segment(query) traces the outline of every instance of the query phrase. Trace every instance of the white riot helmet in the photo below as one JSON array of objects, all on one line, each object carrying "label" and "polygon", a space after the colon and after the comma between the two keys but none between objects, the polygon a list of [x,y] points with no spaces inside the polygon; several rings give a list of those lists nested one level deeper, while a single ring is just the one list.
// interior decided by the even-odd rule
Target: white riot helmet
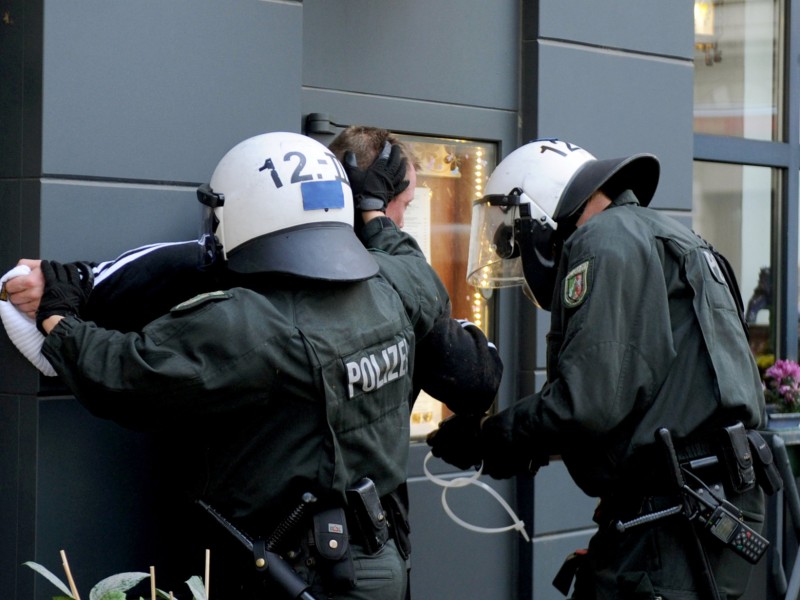
[{"label": "white riot helmet", "polygon": [[612,199],[626,189],[632,190],[641,204],[647,206],[655,192],[659,174],[659,162],[652,154],[640,154],[623,158],[599,160],[583,148],[558,139],[534,140],[512,152],[495,168],[486,185],[484,197],[474,203],[473,207],[467,280],[470,284],[482,288],[522,286],[535,305],[546,310],[550,308],[561,242],[572,232],[580,210],[596,190],[603,188]]},{"label": "white riot helmet", "polygon": [[316,279],[336,281],[359,281],[377,274],[378,266],[353,231],[354,210],[351,190],[343,166],[324,145],[306,136],[287,132],[275,132],[252,137],[236,145],[219,162],[209,184],[198,187],[197,197],[209,210],[210,230],[216,233],[229,269],[242,273],[275,272]]}]

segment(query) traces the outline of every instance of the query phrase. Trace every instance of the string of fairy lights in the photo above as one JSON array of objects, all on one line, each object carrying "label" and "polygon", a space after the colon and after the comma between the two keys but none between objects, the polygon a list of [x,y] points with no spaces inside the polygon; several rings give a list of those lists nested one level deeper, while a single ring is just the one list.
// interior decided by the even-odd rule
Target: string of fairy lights
[{"label": "string of fairy lights", "polygon": [[[488,276],[485,280],[486,285],[473,288],[470,301],[471,309],[471,321],[476,324],[479,328],[483,329],[484,323],[484,316],[486,312],[486,299],[481,288],[488,288],[489,284]],[[480,199],[483,195],[483,191],[486,183],[486,177],[484,153],[482,148],[478,147],[475,150],[474,183],[474,200]]]}]

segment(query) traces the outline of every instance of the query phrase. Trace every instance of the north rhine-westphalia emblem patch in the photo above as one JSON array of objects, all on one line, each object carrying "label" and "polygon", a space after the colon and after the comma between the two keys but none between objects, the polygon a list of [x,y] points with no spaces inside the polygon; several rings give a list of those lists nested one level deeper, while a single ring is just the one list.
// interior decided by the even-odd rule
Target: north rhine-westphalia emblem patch
[{"label": "north rhine-westphalia emblem patch", "polygon": [[578,306],[585,300],[588,295],[590,282],[589,278],[590,264],[590,260],[586,260],[570,270],[565,279],[563,294],[563,303],[568,308],[573,308]]}]

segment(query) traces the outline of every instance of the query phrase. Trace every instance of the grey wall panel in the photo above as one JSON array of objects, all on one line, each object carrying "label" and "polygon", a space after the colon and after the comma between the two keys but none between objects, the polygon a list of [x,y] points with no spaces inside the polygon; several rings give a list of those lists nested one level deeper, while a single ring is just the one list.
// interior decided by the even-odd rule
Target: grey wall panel
[{"label": "grey wall panel", "polygon": [[16,179],[9,180],[0,180],[0,272],[5,273],[7,269],[14,265],[19,257],[22,250],[23,228],[23,217],[21,204],[22,196],[22,183]]},{"label": "grey wall panel", "polygon": [[580,490],[572,480],[562,460],[553,460],[550,464],[540,469],[537,474],[534,481],[534,489],[536,510],[534,524],[534,532],[537,536],[595,527],[592,517],[598,499],[589,497]]},{"label": "grey wall panel", "polygon": [[[536,365],[538,368],[545,369],[547,357],[546,349],[547,347],[545,335],[539,335],[536,344],[536,352],[537,360]],[[536,310],[536,322],[537,332],[541,333],[545,333],[549,331],[550,327],[551,313],[543,310]]]},{"label": "grey wall panel", "polygon": [[0,521],[0,588],[3,592],[3,597],[16,598],[33,598],[33,572],[20,564],[26,560],[34,560],[36,547],[34,537],[36,526],[35,520],[36,466],[36,420],[39,406],[35,397],[1,395],[0,403],[0,463],[3,479],[0,485],[0,505],[2,509]]},{"label": "grey wall panel", "polygon": [[39,226],[41,217],[40,202],[41,187],[38,179],[25,179],[20,182],[20,207],[19,212],[20,238],[19,242],[20,254],[12,258],[16,262],[17,256],[29,257],[36,256],[40,246],[40,230]]},{"label": "grey wall panel", "polygon": [[40,388],[40,382],[39,373],[36,369],[16,348],[4,332],[0,336],[0,363],[3,367],[0,371],[0,393],[35,394]]},{"label": "grey wall panel", "polygon": [[[155,461],[150,436],[125,429],[109,421],[96,418],[73,399],[53,398],[39,401],[39,417],[37,459],[36,555],[20,557],[21,560],[34,560],[46,565],[53,573],[62,573],[59,551],[65,549],[73,576],[83,592],[110,574],[131,571],[146,572],[157,560],[158,555],[154,529],[156,518],[155,505],[160,493],[170,493],[168,489],[157,490],[153,474]],[[45,600],[54,596],[55,588],[38,576],[36,600]],[[185,590],[175,589],[179,597]],[[198,575],[203,565],[199,558]]]},{"label": "grey wall panel", "polygon": [[605,47],[626,49],[636,52],[691,58],[694,50],[693,23],[693,3],[689,0],[677,2],[665,2],[657,0],[610,0],[602,2],[591,0],[541,0],[539,4],[539,37],[558,39]]},{"label": "grey wall panel", "polygon": [[[500,143],[500,153],[508,153],[516,147],[518,136],[516,111],[490,109],[478,107],[445,104],[378,96],[368,96],[346,92],[305,88],[302,97],[302,115],[316,112],[327,113],[333,122],[344,125],[364,125],[381,127],[400,132],[448,136],[491,141]],[[320,139],[326,144],[331,140]]]},{"label": "grey wall panel", "polygon": [[[21,146],[15,150],[21,152],[23,173],[27,177],[36,177],[41,171],[41,142],[42,120],[41,116],[42,100],[42,65],[44,32],[43,27],[43,5],[45,0],[20,0],[14,4],[10,18],[12,22],[11,27],[15,29],[22,27],[24,32],[23,46],[22,83],[21,89],[15,91],[22,93],[11,101],[22,105],[22,138],[18,141]],[[21,14],[22,20],[16,20]],[[15,114],[13,108],[11,114]]]},{"label": "grey wall panel", "polygon": [[302,5],[287,2],[198,0],[111,2],[103,0],[54,0],[47,2],[45,14],[43,129],[43,167],[44,173],[171,181],[196,181],[207,177],[224,153],[238,141],[269,130],[297,130],[302,57]]},{"label": "grey wall panel", "polygon": [[[441,489],[424,478],[409,479],[412,545],[413,549],[411,580],[412,597],[427,598],[489,598],[499,600],[516,598],[512,573],[509,567],[513,562],[518,533],[483,534],[464,529],[446,515],[441,506]],[[470,523],[486,527],[501,527],[510,524],[511,520],[502,508],[483,490],[471,486],[448,491],[447,498],[449,505],[458,517]],[[506,498],[513,494],[513,480],[497,481],[483,478]]]},{"label": "grey wall panel", "polygon": [[311,87],[505,109],[515,109],[517,105],[518,38],[519,2],[511,0],[466,0],[462,2],[447,0],[415,0],[404,2],[376,2],[372,0],[346,0],[338,2],[323,0],[305,0],[304,31],[303,84]]},{"label": "grey wall panel", "polygon": [[24,398],[0,394],[0,473],[6,474],[0,487],[0,515],[15,515],[14,519],[8,518],[0,519],[0,590],[4,590],[4,596],[14,596],[19,562],[16,555],[16,543],[17,539],[16,520],[18,513],[18,501],[20,488],[22,484],[19,460],[20,440],[19,405]]},{"label": "grey wall panel", "polygon": [[200,206],[196,198],[195,189],[161,186],[142,186],[82,183],[62,181],[42,182],[41,257],[63,261],[76,260],[109,260],[127,249],[153,242],[174,241],[197,238],[200,230]]},{"label": "grey wall panel", "polygon": [[661,182],[653,203],[654,208],[691,209],[693,135],[691,118],[692,106],[693,67],[691,62],[627,54],[609,50],[589,49],[561,43],[541,42],[538,47],[538,133],[540,137],[554,136],[577,143],[600,158],[618,156],[639,152],[652,152],[661,158]]},{"label": "grey wall panel", "polygon": [[[23,188],[37,194],[38,185],[16,179],[0,181],[0,274],[4,274],[13,267],[21,257],[34,257],[38,255],[38,230],[32,226],[39,218],[38,203],[32,202],[22,206]],[[16,349],[3,330],[0,334],[0,364],[4,366],[0,371],[0,393],[35,393],[39,386],[37,372],[23,356]]]},{"label": "grey wall panel", "polygon": [[[530,340],[535,340],[543,336],[549,328],[549,313],[544,313],[545,318],[540,316],[541,311],[537,309],[524,295],[520,286],[509,290],[518,295],[518,308],[514,316],[514,325],[518,330],[519,339],[524,341],[517,350],[519,365],[518,374],[520,378],[519,389],[520,397],[534,393],[538,388],[535,383],[535,371],[543,366],[545,354],[538,354],[539,350],[538,345],[526,343]],[[537,364],[541,360],[542,364]]]},{"label": "grey wall panel", "polygon": [[5,177],[20,176],[22,172],[22,152],[23,104],[18,101],[23,95],[24,50],[25,14],[21,0],[13,0],[3,6],[10,22],[0,22],[0,55],[3,59],[0,63],[0,116],[0,154],[3,158],[0,162],[0,176]]},{"label": "grey wall panel", "polygon": [[[522,395],[517,376],[521,369],[528,367],[523,358],[525,352],[520,347],[519,338],[525,336],[527,332],[521,331],[515,315],[521,310],[524,302],[528,302],[517,289],[509,288],[499,288],[493,295],[495,303],[495,313],[492,317],[494,334],[493,336],[504,365],[504,374],[501,380],[495,403],[497,410],[506,408]],[[507,315],[514,315],[511,319]]]}]

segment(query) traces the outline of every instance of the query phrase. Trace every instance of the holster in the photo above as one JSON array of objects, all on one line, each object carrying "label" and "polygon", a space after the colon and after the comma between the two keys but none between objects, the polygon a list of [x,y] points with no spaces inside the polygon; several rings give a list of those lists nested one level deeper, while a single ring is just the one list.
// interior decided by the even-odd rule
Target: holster
[{"label": "holster", "polygon": [[334,591],[345,591],[355,587],[356,581],[355,570],[350,550],[347,523],[344,508],[332,508],[320,512],[314,515],[312,528],[313,544],[317,555],[319,567],[318,571],[327,589]]},{"label": "holster", "polygon": [[351,518],[351,526],[354,539],[363,545],[368,554],[375,554],[381,550],[388,540],[389,536],[387,514],[378,495],[376,486],[372,480],[365,477],[352,488],[345,491],[348,503],[348,513]]},{"label": "holster", "polygon": [[382,502],[386,510],[389,523],[391,537],[395,540],[396,545],[401,556],[404,560],[408,559],[411,553],[410,530],[407,503],[407,498],[399,489],[381,498]]},{"label": "holster", "polygon": [[782,489],[783,485],[782,479],[775,464],[771,449],[759,432],[745,429],[742,423],[739,422],[731,426],[723,428],[720,446],[719,458],[723,465],[723,470],[726,488],[738,494],[753,488],[757,484],[768,494],[773,494]]}]

